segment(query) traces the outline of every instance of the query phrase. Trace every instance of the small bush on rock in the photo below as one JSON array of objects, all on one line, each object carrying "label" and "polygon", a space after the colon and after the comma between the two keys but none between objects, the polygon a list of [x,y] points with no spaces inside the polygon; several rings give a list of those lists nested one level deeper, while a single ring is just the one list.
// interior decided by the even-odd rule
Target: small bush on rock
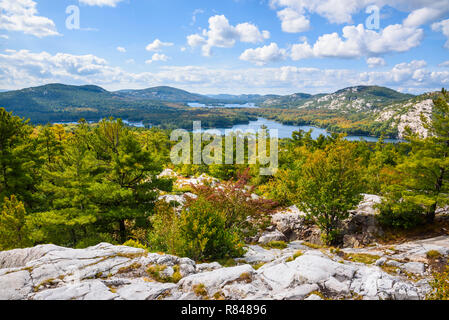
[{"label": "small bush on rock", "polygon": [[132,247],[146,250],[147,248],[143,245],[142,244],[135,240],[130,240],[126,241],[123,245],[124,246]]},{"label": "small bush on rock", "polygon": [[245,187],[249,177],[245,172],[238,181],[225,182],[215,187],[205,185],[192,187],[196,197],[187,198],[182,212],[178,213],[165,203],[159,203],[156,207],[155,214],[151,219],[153,228],[149,236],[150,249],[192,258],[197,261],[209,261],[239,257],[243,255],[244,239],[256,231],[264,220],[265,215],[277,204],[271,201],[252,197],[251,189]]},{"label": "small bush on rock", "polygon": [[424,209],[420,206],[406,199],[402,198],[402,194],[397,190],[395,191],[390,189],[387,196],[380,204],[376,205],[380,212],[378,220],[382,225],[400,229],[410,229],[424,223],[425,221]]},{"label": "small bush on rock", "polygon": [[431,292],[427,297],[428,300],[449,300],[449,265],[444,272],[434,274],[434,280],[429,284],[431,285],[433,290]]}]

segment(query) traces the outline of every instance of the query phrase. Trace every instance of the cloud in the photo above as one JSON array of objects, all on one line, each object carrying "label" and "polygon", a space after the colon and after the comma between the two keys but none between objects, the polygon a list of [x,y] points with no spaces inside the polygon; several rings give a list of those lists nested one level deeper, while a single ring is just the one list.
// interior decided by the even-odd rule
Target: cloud
[{"label": "cloud", "polygon": [[156,39],[151,43],[147,45],[146,50],[149,51],[157,51],[155,52],[162,50],[163,47],[169,47],[174,45],[173,43],[167,42],[163,42],[158,39]]},{"label": "cloud", "polygon": [[116,7],[116,5],[120,2],[125,1],[123,0],[79,0],[80,3],[85,4],[91,6],[95,6],[104,7],[102,6]]},{"label": "cloud", "polygon": [[190,24],[192,26],[196,23],[197,17],[199,14],[203,14],[204,12],[204,10],[202,9],[195,9],[192,14],[192,20]]},{"label": "cloud", "polygon": [[274,42],[269,45],[254,49],[249,49],[243,52],[240,57],[240,60],[248,61],[257,65],[261,66],[266,64],[270,62],[274,62],[282,60],[286,58],[286,49],[279,49],[278,45]]},{"label": "cloud", "polygon": [[366,60],[366,61],[369,67],[372,68],[384,66],[386,65],[386,63],[384,59],[379,57],[371,57]]},{"label": "cloud", "polygon": [[443,16],[445,12],[434,8],[430,8],[426,7],[419,9],[415,10],[411,13],[409,15],[403,22],[404,26],[411,27],[416,27],[427,24],[428,23],[436,20],[442,16]]},{"label": "cloud", "polygon": [[201,34],[192,34],[187,37],[187,43],[192,47],[196,47],[201,46],[203,55],[206,56],[210,56],[213,47],[226,48],[230,48],[234,46],[237,41],[248,43],[259,43],[271,37],[269,31],[260,31],[257,26],[250,23],[242,23],[235,26],[230,25],[228,19],[223,15],[216,15],[209,18],[209,29],[204,29]]},{"label": "cloud", "polygon": [[445,37],[446,36],[448,39],[446,43],[445,42],[445,47],[448,48],[449,48],[449,19],[448,19],[446,20],[445,20],[432,24],[432,30],[437,31],[441,31]]},{"label": "cloud", "polygon": [[47,17],[39,16],[36,8],[37,4],[35,1],[29,0],[0,0],[0,29],[11,31],[21,32],[41,38],[43,37],[59,35],[54,22]]},{"label": "cloud", "polygon": [[157,72],[144,72],[136,73],[128,72],[118,67],[110,66],[106,60],[92,55],[74,55],[63,53],[52,54],[45,52],[37,52],[8,50],[0,53],[0,80],[3,88],[14,89],[50,83],[91,84],[99,85],[111,90],[116,90],[126,88],[146,88],[150,86],[167,85],[183,88],[187,90],[204,93],[275,93],[309,92],[314,93],[334,91],[345,87],[359,85],[383,85],[395,88],[401,88],[407,92],[418,92],[438,90],[443,86],[449,86],[449,71],[434,69],[429,69],[425,61],[414,61],[398,64],[389,70],[361,72],[355,70],[307,68],[292,66],[285,66],[273,68],[265,67],[255,67],[235,69],[217,68],[194,66],[161,66]]},{"label": "cloud", "polygon": [[303,32],[309,30],[310,26],[310,22],[305,16],[290,8],[285,8],[287,9],[282,10],[277,13],[278,16],[282,22],[282,31],[290,33],[296,33]]},{"label": "cloud", "polygon": [[150,60],[145,61],[146,64],[151,64],[152,62],[163,61],[163,62],[168,61],[169,57],[164,54],[155,53]]},{"label": "cloud", "polygon": [[387,5],[403,12],[410,12],[409,16],[404,20],[404,25],[408,27],[416,27],[434,21],[442,16],[449,11],[449,7],[446,0],[396,0],[394,1],[384,0],[316,0],[312,1],[300,0],[270,0],[271,9],[278,10],[277,14],[282,24],[282,30],[285,32],[295,33],[307,31],[310,25],[310,14],[316,14],[324,18],[331,23],[341,24],[348,23],[353,23],[353,15],[365,10],[369,5],[375,5],[381,8]]},{"label": "cloud", "polygon": [[373,56],[393,52],[405,52],[419,45],[420,44],[424,34],[423,30],[409,27],[405,27],[399,24],[386,26],[386,28],[378,32],[365,29],[363,25],[359,24],[358,26],[347,26],[343,28],[341,38],[337,33],[327,34],[320,36],[313,46],[305,42],[298,44],[292,46],[291,53],[292,60],[297,60],[315,57],[324,58],[322,57],[349,58],[358,58],[364,56]]},{"label": "cloud", "polygon": [[447,61],[446,61],[438,65],[440,67],[449,67],[449,60]]},{"label": "cloud", "polygon": [[6,39],[5,40],[9,39],[9,36],[7,35],[0,35],[1,40],[2,39]]},{"label": "cloud", "polygon": [[117,48],[116,48],[118,52],[125,53],[128,51],[123,47],[118,46]]}]

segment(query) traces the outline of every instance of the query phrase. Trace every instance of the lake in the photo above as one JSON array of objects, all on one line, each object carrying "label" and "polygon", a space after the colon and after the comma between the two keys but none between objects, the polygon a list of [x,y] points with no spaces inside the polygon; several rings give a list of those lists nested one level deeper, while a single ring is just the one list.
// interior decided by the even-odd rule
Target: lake
[{"label": "lake", "polygon": [[[122,122],[126,125],[139,128],[145,128],[145,126],[142,121],[138,122],[134,121],[122,120]],[[75,125],[79,123],[77,122],[73,122],[67,121],[69,122],[53,122],[53,124],[70,125]],[[102,120],[101,119],[98,121],[86,121],[90,124],[97,123]],[[151,125],[147,127],[151,127]]]},{"label": "lake", "polygon": [[[242,131],[249,130],[254,130],[256,133],[262,126],[266,126],[269,130],[278,129],[278,138],[291,138],[293,132],[301,130],[307,132],[312,130],[312,138],[317,139],[320,135],[329,136],[330,134],[324,129],[312,126],[300,126],[286,125],[276,121],[263,118],[259,118],[255,121],[251,121],[247,124],[239,124],[235,125],[231,128],[212,128],[220,131],[224,135],[226,130],[232,130],[234,131],[238,130]],[[347,136],[346,139],[350,141],[357,141],[364,140],[368,142],[377,142],[379,138],[368,136]],[[127,125],[140,128],[145,127],[143,122],[134,122],[126,120],[121,120]],[[403,142],[403,140],[395,139],[383,139],[387,143],[394,143]],[[53,124],[77,124],[77,122],[56,122]],[[89,123],[94,123],[94,121],[89,121]]]},{"label": "lake", "polygon": [[[277,129],[279,138],[291,138],[294,131],[302,130],[306,132],[312,130],[312,138],[317,139],[321,134],[325,136],[331,135],[324,129],[311,126],[300,126],[286,125],[276,121],[263,118],[259,118],[255,121],[250,121],[249,124],[241,124],[235,125],[231,128],[213,128],[220,131],[224,135],[226,130],[239,130],[244,131],[250,129],[256,131],[264,125],[270,130]],[[367,136],[347,136],[346,139],[352,141],[357,141],[364,140],[370,142],[377,142],[379,138]],[[385,142],[390,143],[395,143],[402,142],[402,140],[396,139],[384,139]]]},{"label": "lake", "polygon": [[260,108],[253,103],[237,104],[231,104],[213,105],[209,105],[198,103],[188,103],[187,105],[194,108],[244,108],[255,109]]}]

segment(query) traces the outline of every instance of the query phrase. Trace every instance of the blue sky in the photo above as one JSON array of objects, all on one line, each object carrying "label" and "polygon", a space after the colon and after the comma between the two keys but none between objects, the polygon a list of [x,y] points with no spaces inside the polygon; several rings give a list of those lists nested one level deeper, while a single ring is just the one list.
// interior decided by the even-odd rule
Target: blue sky
[{"label": "blue sky", "polygon": [[[57,82],[72,84],[96,84],[110,90],[168,85],[200,93],[275,93],[279,94],[331,92],[351,85],[383,85],[405,92],[420,93],[449,86],[449,0],[396,0],[313,0],[233,0],[211,1],[189,0],[0,0],[0,89],[14,89]],[[79,11],[79,27],[75,24],[67,25],[66,21],[71,15],[65,12],[70,5]],[[379,27],[365,23],[370,16],[373,22],[379,21]],[[369,6],[376,6],[367,13]]]}]

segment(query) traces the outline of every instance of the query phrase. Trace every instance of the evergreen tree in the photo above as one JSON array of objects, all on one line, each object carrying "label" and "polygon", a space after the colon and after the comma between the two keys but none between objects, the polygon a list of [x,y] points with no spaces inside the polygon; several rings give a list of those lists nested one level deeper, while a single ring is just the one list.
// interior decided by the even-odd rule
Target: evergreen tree
[{"label": "evergreen tree", "polygon": [[[37,189],[41,199],[42,209],[32,214],[32,220],[36,230],[35,235],[36,240],[46,241],[75,246],[81,237],[79,233],[85,236],[87,231],[87,227],[96,221],[97,207],[91,202],[91,187],[98,178],[98,162],[95,158],[93,152],[88,149],[86,144],[76,135],[67,141],[63,155],[57,158],[55,157],[44,165],[42,169],[43,180]],[[82,131],[84,127],[80,127],[77,131]],[[49,132],[45,129],[44,134]]]},{"label": "evergreen tree", "polygon": [[10,198],[5,198],[2,210],[0,213],[0,250],[7,250],[25,247],[31,244],[29,237],[29,232],[26,219],[26,211],[22,202],[19,201],[13,194]]},{"label": "evergreen tree", "polygon": [[48,126],[44,126],[39,132],[37,140],[41,153],[41,157],[43,158],[43,162],[47,164],[53,164],[57,160],[56,158],[61,155],[63,150],[62,141],[62,134],[59,130],[59,128],[55,128]]},{"label": "evergreen tree", "polygon": [[423,138],[416,134],[412,134],[409,128],[407,138],[410,142],[412,151],[398,167],[402,180],[398,185],[402,188],[402,201],[405,203],[411,202],[424,208],[427,222],[430,223],[434,221],[436,210],[438,206],[443,206],[449,203],[449,186],[448,182],[449,176],[449,107],[448,103],[449,98],[448,92],[443,89],[441,94],[438,98],[434,100],[434,106],[432,115],[429,120],[423,116],[421,118],[428,132],[428,138]]},{"label": "evergreen tree", "polygon": [[134,219],[138,226],[148,224],[148,218],[152,211],[158,196],[158,190],[170,190],[171,184],[166,181],[157,179],[157,175],[162,172],[162,164],[152,156],[151,152],[142,147],[133,131],[123,125],[122,120],[102,120],[94,131],[92,139],[92,146],[104,169],[101,181],[94,183],[91,189],[93,200],[99,208],[98,219],[118,224],[121,244],[127,240],[126,219]]},{"label": "evergreen tree", "polygon": [[32,132],[32,128],[21,118],[8,113],[4,108],[0,108],[0,199],[14,195],[20,200],[25,202],[30,205],[34,188],[36,168],[36,149],[33,141],[30,136]]}]

